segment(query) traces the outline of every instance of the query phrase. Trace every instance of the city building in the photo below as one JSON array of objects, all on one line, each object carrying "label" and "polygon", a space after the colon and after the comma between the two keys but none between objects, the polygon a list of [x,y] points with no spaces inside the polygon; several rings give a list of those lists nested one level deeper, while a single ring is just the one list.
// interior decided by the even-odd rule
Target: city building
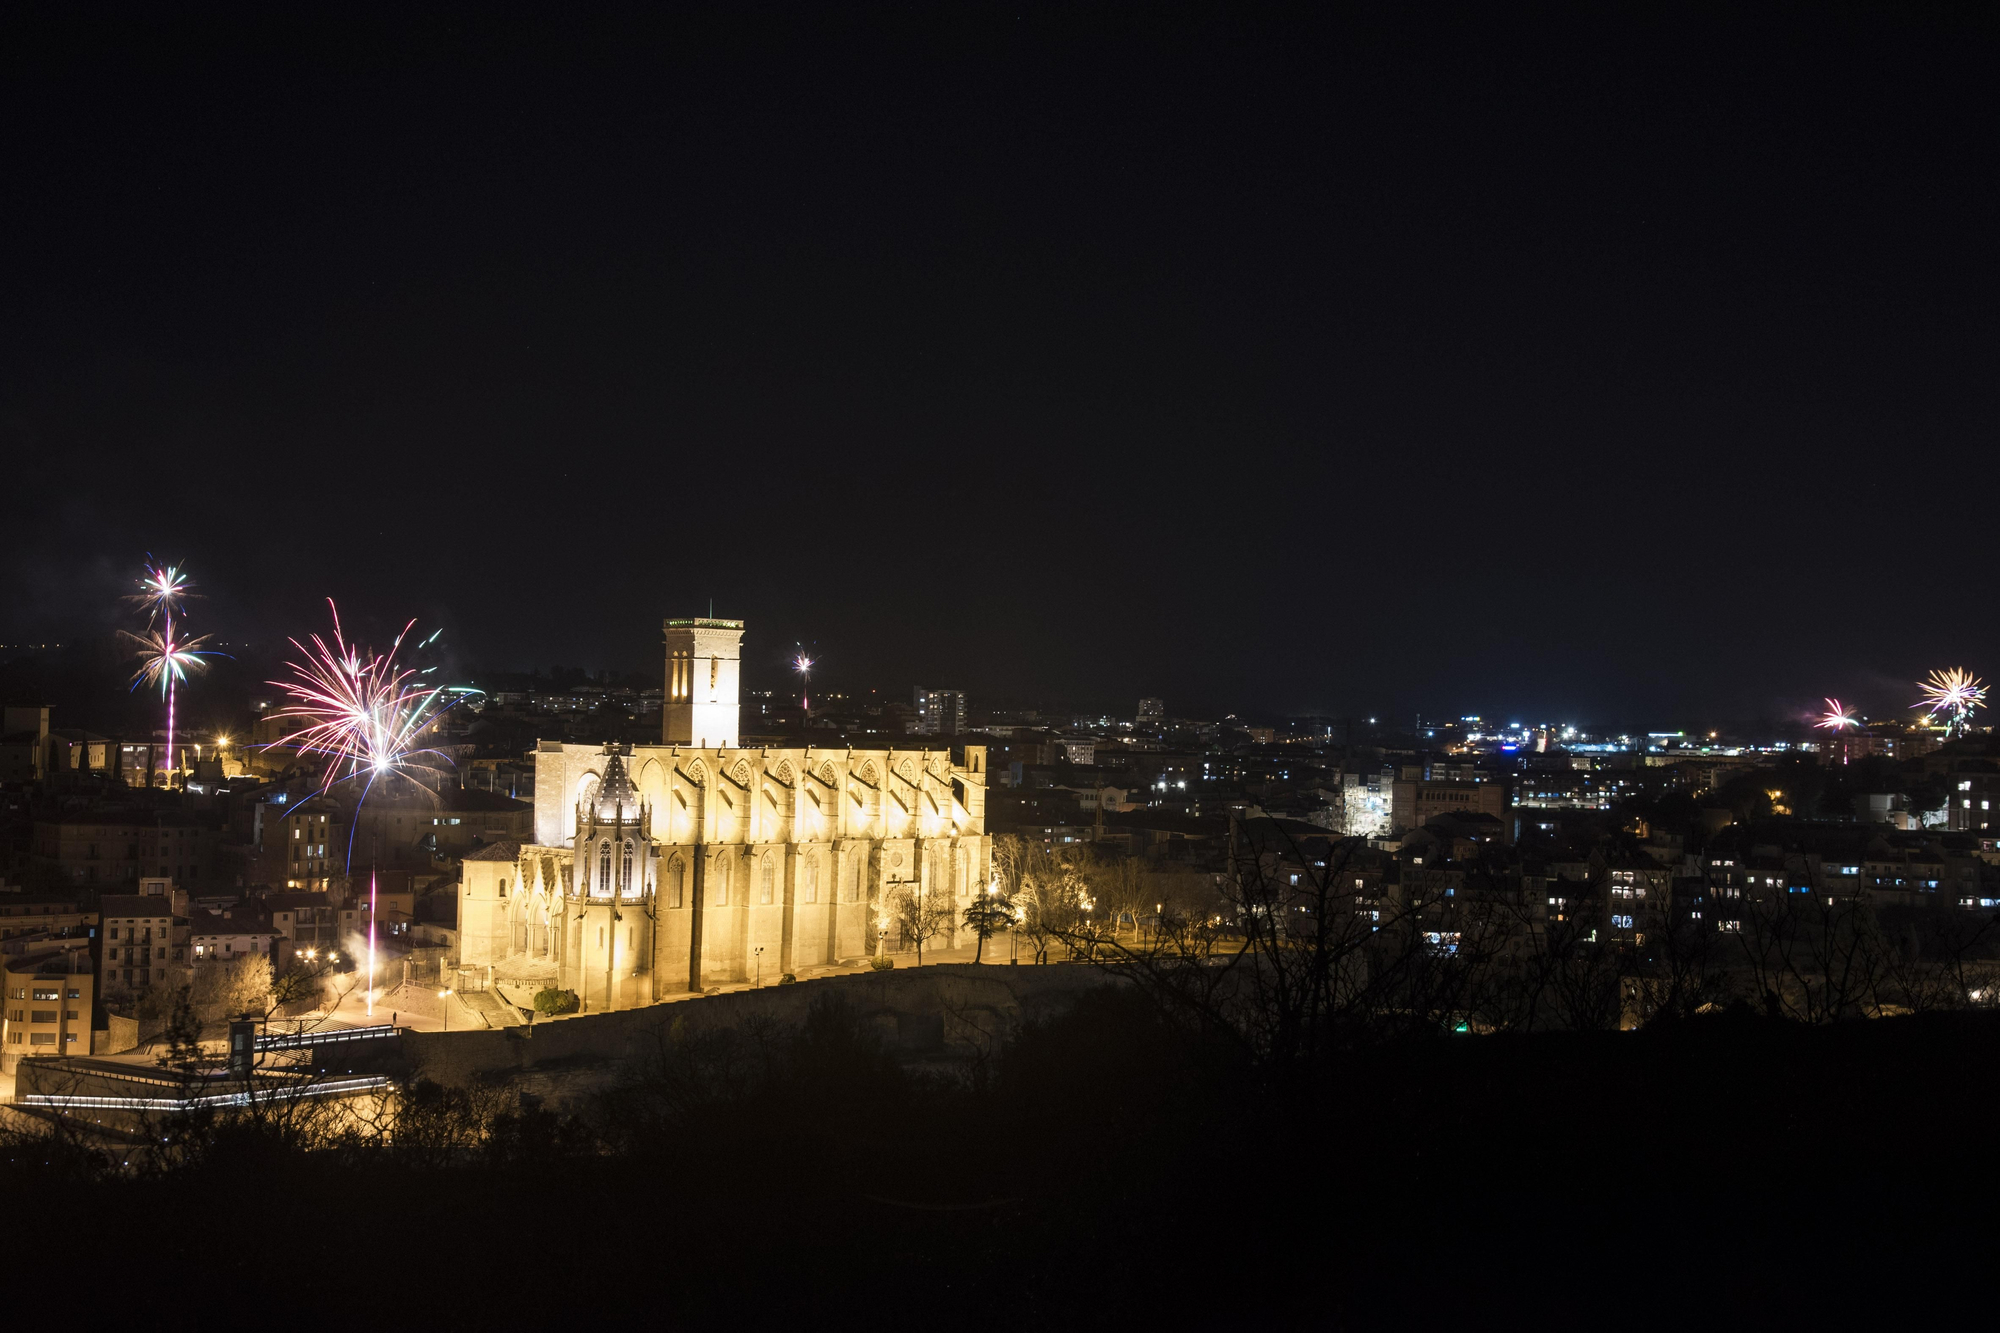
[{"label": "city building", "polygon": [[1373,838],[1389,836],[1393,825],[1393,793],[1395,769],[1386,768],[1364,772],[1344,772],[1341,776],[1340,803],[1341,831],[1348,837]]},{"label": "city building", "polygon": [[86,1055],[91,1053],[91,1025],[95,995],[94,974],[87,949],[55,949],[0,959],[0,988],[4,988],[4,1022],[0,1022],[0,1072],[14,1073],[23,1055]]},{"label": "city building", "polygon": [[1963,760],[1956,763],[1950,780],[1947,808],[1947,828],[1955,832],[1984,832],[2000,826],[2000,810],[1995,810],[1996,802],[2000,802],[2000,766],[1986,760]]},{"label": "city building", "polygon": [[7,706],[4,710],[4,722],[0,724],[0,782],[12,784],[43,781],[48,774],[51,713],[49,706]]},{"label": "city building", "polygon": [[186,979],[188,959],[186,894],[163,879],[148,879],[135,894],[107,894],[99,899],[103,989],[106,998],[127,998],[158,984],[173,984]]},{"label": "city building", "polygon": [[295,949],[338,950],[341,940],[340,917],[341,901],[332,894],[309,892],[280,892],[265,895],[262,901],[263,908],[269,915],[272,927],[288,946]]},{"label": "city building", "polygon": [[1147,728],[1162,726],[1165,719],[1164,700],[1157,698],[1141,698],[1138,702],[1136,720],[1136,726]]},{"label": "city building", "polygon": [[281,936],[268,915],[254,907],[230,911],[197,913],[187,924],[187,941],[193,963],[226,962],[250,956],[270,957],[275,941]]},{"label": "city building", "polygon": [[52,898],[11,893],[0,895],[0,941],[34,933],[60,934],[81,931],[97,921],[95,914],[85,912],[76,901],[65,898]]},{"label": "city building", "polygon": [[927,735],[957,735],[966,728],[966,702],[964,693],[958,690],[917,687],[913,693],[913,704],[916,714],[915,733]]},{"label": "city building", "polygon": [[1426,776],[1443,765],[1434,765],[1429,769],[1419,766],[1406,766],[1400,769],[1391,791],[1391,833],[1402,834],[1421,827],[1438,817],[1459,812],[1485,814],[1504,821],[1508,812],[1506,786],[1468,768],[1445,776]]},{"label": "city building", "polygon": [[889,905],[901,895],[933,895],[948,923],[931,947],[951,947],[972,894],[984,891],[990,871],[990,840],[985,833],[986,749],[741,748],[713,742],[737,735],[737,676],[741,621],[667,621],[667,701],[661,745],[587,745],[544,740],[537,748],[533,842],[495,843],[467,854],[463,862],[458,919],[462,965],[495,967],[495,975],[554,976],[592,1005],[620,1007],[726,982],[776,978],[800,968],[863,957],[889,944]]},{"label": "city building", "polygon": [[268,826],[269,845],[281,858],[274,877],[288,889],[324,891],[332,885],[335,876],[344,873],[348,848],[347,827],[339,804],[326,796],[275,806],[276,817]]},{"label": "city building", "polygon": [[216,873],[216,849],[220,839],[219,828],[186,815],[117,810],[69,815],[35,822],[30,863],[59,876],[66,883],[86,886],[128,884],[157,875],[191,887],[219,883]]},{"label": "city building", "polygon": [[497,841],[524,842],[532,839],[534,806],[530,803],[498,792],[448,787],[437,793],[437,806],[428,831],[418,829],[429,850],[448,856],[460,856],[480,846]]}]

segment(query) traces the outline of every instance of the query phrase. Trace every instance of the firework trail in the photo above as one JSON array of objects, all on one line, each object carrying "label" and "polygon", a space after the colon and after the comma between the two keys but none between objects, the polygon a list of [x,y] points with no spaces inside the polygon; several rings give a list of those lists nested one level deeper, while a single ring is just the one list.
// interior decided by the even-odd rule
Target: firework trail
[{"label": "firework trail", "polygon": [[1859,727],[1859,721],[1853,714],[1851,710],[1842,705],[1838,699],[1828,698],[1824,700],[1829,710],[1813,725],[1819,728],[1837,731]]},{"label": "firework trail", "polygon": [[[333,623],[331,640],[315,633],[307,644],[291,639],[303,659],[287,663],[292,678],[270,682],[289,695],[293,703],[270,716],[300,720],[305,725],[277,744],[326,761],[318,794],[357,777],[365,782],[356,814],[377,780],[393,773],[415,782],[419,773],[441,776],[448,759],[441,751],[417,746],[421,737],[449,708],[478,691],[463,687],[425,685],[419,679],[430,671],[398,665],[397,656],[414,620],[399,633],[387,654],[381,655],[346,642],[335,604],[329,599]],[[351,825],[347,861],[351,870],[353,834],[359,823],[358,817]],[[435,633],[419,648],[436,640]]]}]

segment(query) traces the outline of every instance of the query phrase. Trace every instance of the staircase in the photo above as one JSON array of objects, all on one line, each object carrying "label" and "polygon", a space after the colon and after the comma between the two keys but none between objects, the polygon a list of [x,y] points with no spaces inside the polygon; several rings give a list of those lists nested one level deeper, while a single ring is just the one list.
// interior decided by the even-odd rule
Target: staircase
[{"label": "staircase", "polygon": [[488,1028],[498,1029],[523,1025],[524,1021],[519,1010],[490,991],[459,992],[455,998],[463,1009],[469,1011],[484,1022]]}]

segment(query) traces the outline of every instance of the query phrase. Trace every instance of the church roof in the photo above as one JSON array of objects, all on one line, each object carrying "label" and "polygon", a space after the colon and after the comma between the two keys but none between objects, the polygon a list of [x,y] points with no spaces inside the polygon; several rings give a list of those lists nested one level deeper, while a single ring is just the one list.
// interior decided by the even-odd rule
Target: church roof
[{"label": "church roof", "polygon": [[609,753],[604,774],[596,793],[596,814],[600,820],[616,818],[622,810],[626,818],[636,818],[640,803],[637,791],[629,776],[623,757],[612,747],[607,747]]}]

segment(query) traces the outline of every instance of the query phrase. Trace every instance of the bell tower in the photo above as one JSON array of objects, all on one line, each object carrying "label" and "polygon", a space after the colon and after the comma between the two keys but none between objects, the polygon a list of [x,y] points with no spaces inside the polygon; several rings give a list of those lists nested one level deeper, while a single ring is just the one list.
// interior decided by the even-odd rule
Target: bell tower
[{"label": "bell tower", "polygon": [[663,742],[712,748],[733,748],[738,745],[740,645],[744,630],[742,621],[707,618],[665,620],[666,674],[663,711]]}]

